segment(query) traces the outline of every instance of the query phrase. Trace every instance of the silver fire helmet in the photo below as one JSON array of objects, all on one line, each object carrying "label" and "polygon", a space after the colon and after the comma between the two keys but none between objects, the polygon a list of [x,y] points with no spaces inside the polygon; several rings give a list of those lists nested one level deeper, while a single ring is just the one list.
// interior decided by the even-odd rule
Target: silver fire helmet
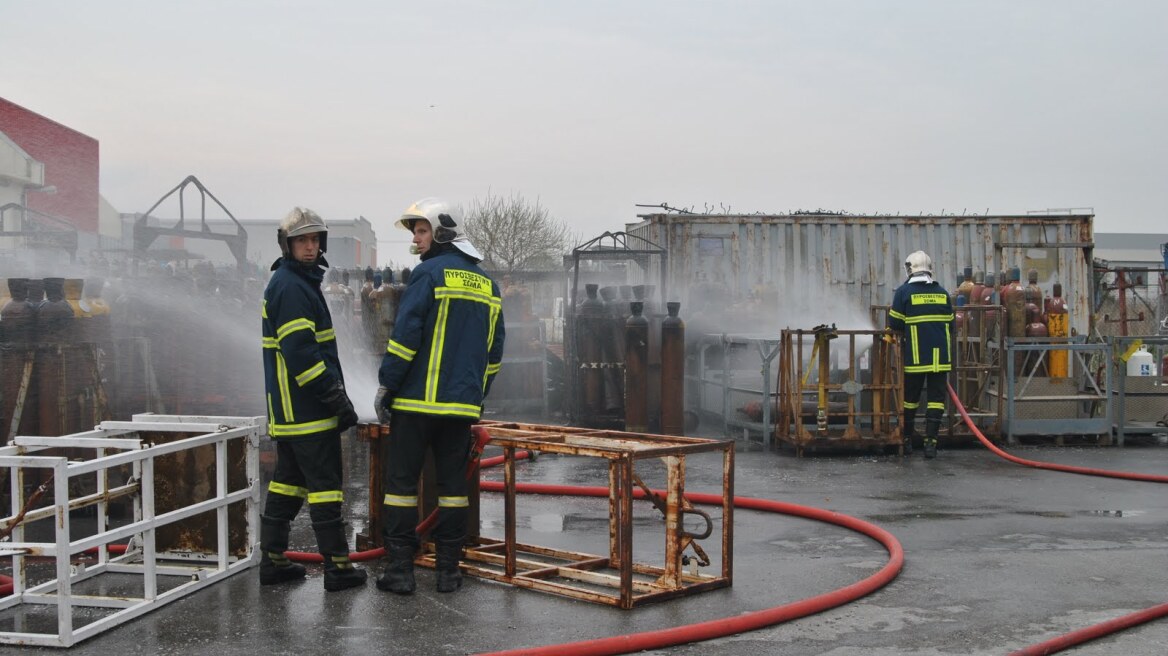
[{"label": "silver fire helmet", "polygon": [[319,240],[321,255],[327,251],[327,235],[328,229],[322,218],[313,211],[306,208],[296,207],[281,221],[277,234],[279,244],[284,257],[289,257],[291,253],[289,239],[293,237],[315,233],[321,233]]}]

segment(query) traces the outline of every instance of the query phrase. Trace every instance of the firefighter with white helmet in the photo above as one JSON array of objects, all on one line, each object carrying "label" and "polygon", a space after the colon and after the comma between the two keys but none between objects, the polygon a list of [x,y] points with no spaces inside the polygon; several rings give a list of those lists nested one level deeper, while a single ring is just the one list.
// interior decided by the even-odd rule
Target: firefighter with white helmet
[{"label": "firefighter with white helmet", "polygon": [[290,562],[286,557],[291,523],[307,500],[318,547],[324,561],[324,586],[329,592],[359,586],[366,580],[366,571],[351,564],[342,517],[342,456],[340,434],[357,423],[358,417],[346,393],[331,314],[322,292],[328,229],[321,217],[311,210],[296,207],[284,219],[276,232],[282,255],[272,266],[273,274],[264,293],[262,309],[263,349],[269,434],[276,444],[277,460],[261,520],[260,547],[261,551],[260,580],[263,586],[304,578],[305,567]]},{"label": "firefighter with white helmet", "polygon": [[383,540],[389,562],[377,582],[377,588],[399,594],[414,593],[413,559],[419,541],[414,529],[418,520],[418,482],[427,450],[433,452],[438,496],[438,518],[433,533],[436,555],[436,590],[451,593],[462,585],[459,568],[468,512],[466,462],[471,442],[470,426],[480,418],[483,402],[501,365],[504,334],[500,286],[477,265],[484,258],[466,236],[463,218],[452,205],[435,197],[413,203],[396,224],[413,234],[413,250],[422,260],[412,271],[400,298],[396,319],[379,371],[380,387],[374,402],[380,420],[390,424],[383,510]]},{"label": "firefighter with white helmet", "polygon": [[888,317],[888,328],[900,334],[903,347],[904,394],[903,409],[903,427],[905,452],[909,454],[915,433],[915,420],[922,390],[926,391],[924,454],[926,458],[935,458],[937,451],[937,439],[944,414],[946,380],[953,363],[952,344],[955,319],[954,310],[947,290],[934,280],[932,259],[927,253],[919,250],[907,255],[904,264],[908,277],[905,283],[896,289]]}]

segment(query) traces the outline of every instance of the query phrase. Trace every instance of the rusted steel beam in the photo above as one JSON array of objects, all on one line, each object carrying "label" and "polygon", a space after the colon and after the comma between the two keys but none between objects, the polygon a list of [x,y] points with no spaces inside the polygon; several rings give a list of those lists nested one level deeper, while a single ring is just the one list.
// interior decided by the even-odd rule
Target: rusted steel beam
[{"label": "rusted steel beam", "polygon": [[505,576],[514,578],[516,574],[516,516],[515,499],[516,491],[515,468],[515,447],[504,447],[504,468],[505,490],[504,494],[505,532]]}]

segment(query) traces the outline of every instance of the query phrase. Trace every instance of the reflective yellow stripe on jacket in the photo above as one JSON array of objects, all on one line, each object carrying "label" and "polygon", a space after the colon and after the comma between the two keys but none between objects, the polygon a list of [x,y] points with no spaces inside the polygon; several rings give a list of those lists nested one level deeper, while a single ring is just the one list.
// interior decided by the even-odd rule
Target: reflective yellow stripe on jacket
[{"label": "reflective yellow stripe on jacket", "polygon": [[295,436],[309,434],[331,430],[335,430],[339,426],[338,417],[332,417],[312,422],[278,424],[270,421],[268,429],[270,437]]},{"label": "reflective yellow stripe on jacket", "polygon": [[446,403],[395,398],[392,406],[392,410],[409,411],[427,414],[465,417],[475,419],[479,418],[481,411],[480,406],[470,404],[452,403]]}]

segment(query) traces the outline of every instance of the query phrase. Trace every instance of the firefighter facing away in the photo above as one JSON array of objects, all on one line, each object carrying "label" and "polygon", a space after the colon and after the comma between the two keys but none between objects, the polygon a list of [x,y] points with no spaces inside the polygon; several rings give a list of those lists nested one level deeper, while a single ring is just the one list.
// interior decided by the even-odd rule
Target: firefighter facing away
[{"label": "firefighter facing away", "polygon": [[342,454],[340,434],[359,421],[345,390],[333,324],[321,287],[326,264],[323,255],[327,247],[327,225],[314,211],[297,207],[283,219],[276,234],[283,254],[271,267],[274,272],[265,291],[262,308],[263,350],[269,434],[276,444],[277,460],[261,521],[261,585],[271,585],[304,578],[305,568],[286,559],[290,526],[306,499],[320,554],[324,561],[324,588],[330,592],[363,585],[367,572],[351,564],[342,516]]},{"label": "firefighter facing away", "polygon": [[396,224],[414,234],[412,252],[421,256],[400,299],[396,320],[379,371],[379,389],[373,402],[380,421],[390,424],[383,507],[383,537],[388,561],[376,587],[399,594],[412,594],[416,588],[412,562],[418,545],[418,482],[427,449],[433,453],[438,499],[438,518],[433,532],[436,554],[436,590],[451,593],[461,586],[460,560],[467,527],[468,501],[467,460],[471,445],[470,427],[480,418],[483,402],[500,367],[504,341],[500,286],[478,267],[483,257],[465,235],[463,218],[450,204],[438,198],[426,198],[411,205]]},{"label": "firefighter facing away", "polygon": [[924,251],[915,251],[907,257],[904,264],[908,275],[906,282],[896,289],[889,313],[888,328],[901,334],[904,378],[903,424],[905,452],[910,453],[915,430],[914,424],[923,388],[926,396],[924,451],[925,458],[935,458],[937,450],[937,439],[945,408],[944,402],[947,376],[952,367],[952,344],[955,316],[948,292],[933,279],[932,259]]}]

